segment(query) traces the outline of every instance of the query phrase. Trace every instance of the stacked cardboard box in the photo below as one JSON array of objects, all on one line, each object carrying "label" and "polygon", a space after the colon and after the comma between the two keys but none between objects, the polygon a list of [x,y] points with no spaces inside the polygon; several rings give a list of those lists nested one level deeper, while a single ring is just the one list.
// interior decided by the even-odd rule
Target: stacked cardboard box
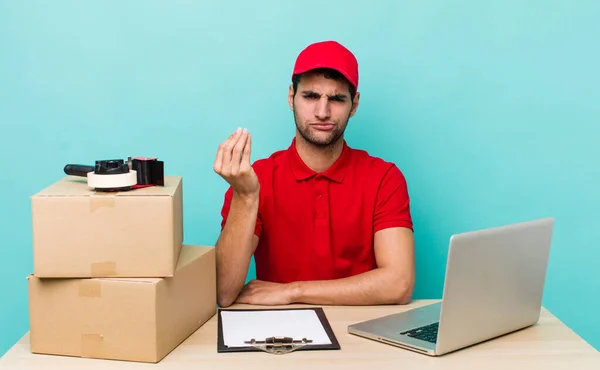
[{"label": "stacked cardboard box", "polygon": [[214,247],[183,245],[182,177],[165,176],[165,185],[112,193],[97,192],[87,186],[85,178],[67,176],[31,197],[32,217],[34,272],[28,277],[31,351],[35,353],[145,362],[159,362],[216,313],[216,277]]}]

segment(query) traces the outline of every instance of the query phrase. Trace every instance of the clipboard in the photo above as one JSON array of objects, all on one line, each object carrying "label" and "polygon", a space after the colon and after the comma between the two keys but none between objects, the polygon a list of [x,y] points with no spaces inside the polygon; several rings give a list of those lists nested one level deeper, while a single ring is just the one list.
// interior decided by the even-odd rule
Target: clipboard
[{"label": "clipboard", "polygon": [[[217,353],[262,351],[274,354],[283,354],[295,351],[310,350],[337,350],[341,349],[340,345],[322,308],[316,307],[312,308],[290,308],[268,309],[218,309],[218,328]],[[231,325],[237,325],[242,332],[246,322],[252,322],[251,326],[259,325],[256,320],[261,319],[269,325],[278,325],[267,319],[271,317],[282,319],[287,315],[291,318],[309,319],[311,322],[305,321],[306,326],[321,324],[313,339],[308,334],[301,337],[294,337],[292,333],[284,334],[286,329],[277,330],[271,334],[265,334],[258,338],[250,334],[236,334],[244,336],[244,344],[227,345],[224,330],[224,321],[230,317],[238,319],[242,318],[248,320],[244,322],[232,322]],[[303,326],[296,322],[294,326]],[[296,332],[297,330],[290,330]]]}]

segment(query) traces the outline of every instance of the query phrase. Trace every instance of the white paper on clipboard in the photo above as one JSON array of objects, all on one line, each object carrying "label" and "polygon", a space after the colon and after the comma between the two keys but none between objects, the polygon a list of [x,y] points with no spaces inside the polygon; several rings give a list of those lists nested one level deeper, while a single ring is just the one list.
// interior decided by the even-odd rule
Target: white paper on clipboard
[{"label": "white paper on clipboard", "polygon": [[331,341],[316,312],[313,310],[274,310],[222,311],[221,313],[224,345],[230,347],[245,347],[249,345],[244,342],[253,338],[257,340],[262,341],[269,337],[290,337],[296,340],[300,340],[304,338],[312,340],[311,345],[324,345],[331,344]]}]

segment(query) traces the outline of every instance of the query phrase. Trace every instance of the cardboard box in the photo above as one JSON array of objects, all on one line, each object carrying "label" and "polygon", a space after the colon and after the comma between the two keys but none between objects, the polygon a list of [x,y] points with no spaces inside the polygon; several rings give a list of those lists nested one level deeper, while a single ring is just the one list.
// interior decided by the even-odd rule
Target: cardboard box
[{"label": "cardboard box", "polygon": [[34,274],[38,277],[70,278],[77,277],[168,277],[173,275],[183,240],[182,177],[165,177],[165,186],[156,186],[114,193],[97,192],[87,186],[85,177],[67,176],[31,197],[32,215]]},{"label": "cardboard box", "polygon": [[167,278],[102,278],[80,279],[41,279],[32,275],[28,276],[31,351],[35,353],[142,362],[158,362],[185,340],[216,313],[216,279],[215,252],[213,247],[183,246],[175,276]]}]

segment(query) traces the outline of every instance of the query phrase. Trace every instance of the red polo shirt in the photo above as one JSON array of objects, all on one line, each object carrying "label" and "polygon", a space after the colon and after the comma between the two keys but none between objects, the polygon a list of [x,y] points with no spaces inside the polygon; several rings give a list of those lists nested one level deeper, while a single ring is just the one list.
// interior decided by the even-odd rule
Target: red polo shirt
[{"label": "red polo shirt", "polygon": [[[324,173],[316,173],[304,164],[297,152],[294,139],[288,149],[273,153],[270,157],[256,161],[253,166],[260,184],[259,206],[255,232],[260,240],[254,255],[257,279],[282,283],[305,280],[326,280],[352,276],[375,268],[374,233],[385,228],[398,227],[412,228],[407,185],[403,175],[396,165],[370,155],[365,151],[350,148],[345,141],[341,157]],[[233,192],[230,187],[226,192],[222,213],[222,229],[225,224]]]}]

